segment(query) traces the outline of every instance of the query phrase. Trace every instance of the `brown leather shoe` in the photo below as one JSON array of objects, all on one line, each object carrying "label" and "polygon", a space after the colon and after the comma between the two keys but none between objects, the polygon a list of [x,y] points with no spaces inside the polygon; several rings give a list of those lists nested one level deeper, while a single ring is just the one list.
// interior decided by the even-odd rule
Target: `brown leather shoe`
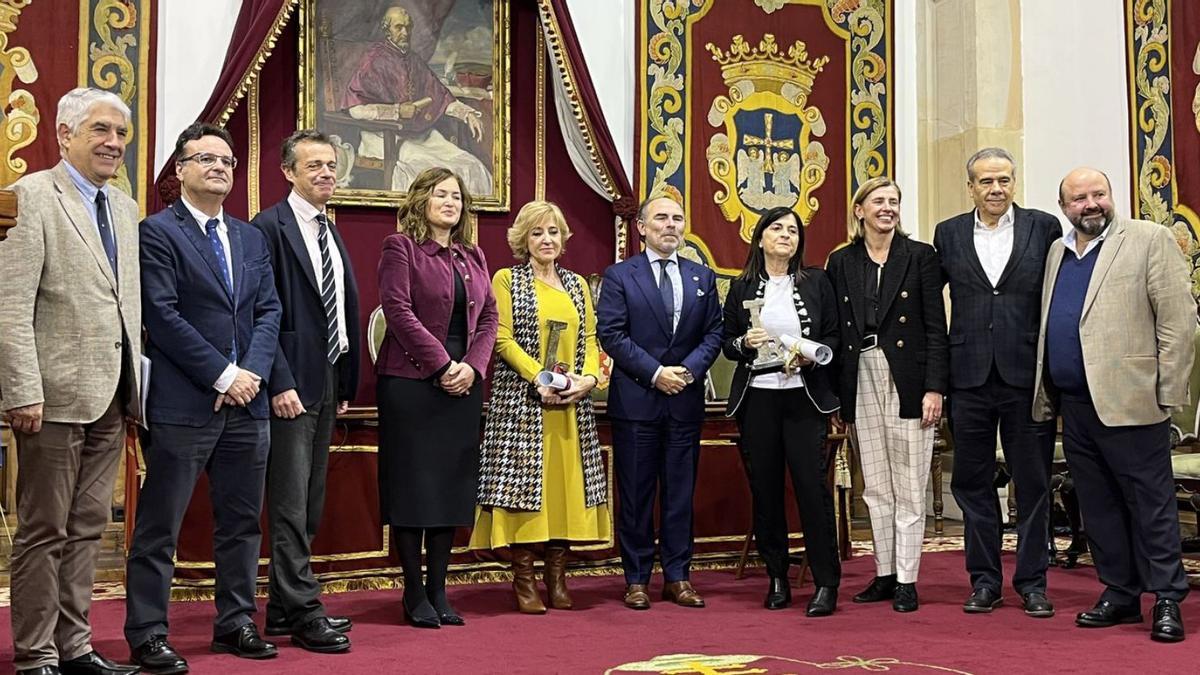
[{"label": "brown leather shoe", "polygon": [[637,610],[646,610],[650,608],[650,599],[647,590],[647,585],[643,584],[628,584],[624,596],[624,602],[627,607]]},{"label": "brown leather shoe", "polygon": [[664,587],[662,596],[664,600],[669,600],[680,606],[689,607],[701,608],[705,607],[705,603],[702,597],[691,585],[689,581],[683,581],[671,582],[667,583]]},{"label": "brown leather shoe", "polygon": [[547,610],[538,592],[534,570],[534,555],[529,548],[522,546],[511,546],[513,578],[513,588],[515,593],[519,611],[528,614],[545,614]]},{"label": "brown leather shoe", "polygon": [[556,609],[568,610],[572,608],[573,604],[566,585],[566,560],[568,551],[567,547],[557,544],[548,544],[545,550],[545,562],[543,579],[547,589],[551,606]]}]

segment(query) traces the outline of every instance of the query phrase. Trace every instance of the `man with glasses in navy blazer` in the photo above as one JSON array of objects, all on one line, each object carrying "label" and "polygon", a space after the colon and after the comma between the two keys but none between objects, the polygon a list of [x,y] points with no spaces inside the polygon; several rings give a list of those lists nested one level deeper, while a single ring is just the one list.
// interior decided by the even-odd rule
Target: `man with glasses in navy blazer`
[{"label": "man with glasses in navy blazer", "polygon": [[261,638],[253,622],[261,531],[259,523],[267,464],[269,437],[266,382],[277,350],[280,316],[269,252],[262,233],[225,212],[222,205],[232,187],[235,165],[230,134],[220,127],[198,122],[184,130],[177,141],[175,166],[182,193],[172,206],[143,220],[140,229],[143,317],[151,366],[148,412],[149,432],[144,447],[147,468],[128,560],[125,634],[134,660],[148,673],[184,673],[188,663],[167,643],[167,611],[179,528],[201,470],[208,474],[213,510],[217,613],[211,650],[256,659],[276,656],[276,647]]},{"label": "man with glasses in navy blazer", "polygon": [[712,270],[678,255],[687,225],[682,206],[670,197],[651,197],[639,207],[637,226],[645,241],[646,251],[606,269],[597,306],[597,336],[614,365],[607,410],[612,420],[613,448],[619,500],[618,533],[626,582],[625,604],[632,609],[649,609],[648,586],[655,556],[654,503],[656,493],[660,500],[659,549],[664,578],[663,598],[685,607],[704,607],[704,599],[690,584],[689,571],[692,552],[692,504],[704,411],[704,380],[719,351],[722,332],[722,314]]}]

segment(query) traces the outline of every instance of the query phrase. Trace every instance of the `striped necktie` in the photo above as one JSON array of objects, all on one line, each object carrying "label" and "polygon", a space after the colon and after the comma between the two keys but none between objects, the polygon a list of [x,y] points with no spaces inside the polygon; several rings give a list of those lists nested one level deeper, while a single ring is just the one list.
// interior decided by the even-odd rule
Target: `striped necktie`
[{"label": "striped necktie", "polygon": [[332,364],[336,362],[341,352],[337,306],[336,285],[329,245],[328,227],[329,221],[323,213],[316,216],[319,227],[318,240],[321,259],[321,298],[327,321],[327,360]]}]

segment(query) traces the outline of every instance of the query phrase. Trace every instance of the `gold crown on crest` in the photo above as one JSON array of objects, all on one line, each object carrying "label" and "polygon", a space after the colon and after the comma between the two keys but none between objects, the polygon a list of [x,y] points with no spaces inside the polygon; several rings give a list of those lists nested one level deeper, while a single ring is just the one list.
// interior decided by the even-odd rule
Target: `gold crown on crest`
[{"label": "gold crown on crest", "polygon": [[790,83],[800,88],[806,96],[810,93],[816,76],[830,60],[827,56],[810,61],[805,42],[797,40],[782,54],[773,34],[765,33],[757,47],[752,47],[740,34],[733,37],[730,50],[726,52],[711,43],[705,44],[715,62],[721,65],[722,76],[726,86],[733,87],[735,83],[748,80],[754,83],[756,90],[774,90],[778,93],[783,84]]}]

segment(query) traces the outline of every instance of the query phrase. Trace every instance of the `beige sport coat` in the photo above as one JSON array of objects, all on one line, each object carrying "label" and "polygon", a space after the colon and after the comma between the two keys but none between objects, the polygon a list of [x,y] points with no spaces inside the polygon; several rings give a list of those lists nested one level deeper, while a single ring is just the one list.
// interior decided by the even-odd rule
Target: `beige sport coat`
[{"label": "beige sport coat", "polygon": [[[1099,254],[1085,297],[1079,331],[1087,381],[1098,417],[1105,426],[1148,425],[1166,420],[1171,409],[1189,402],[1189,379],[1194,357],[1193,342],[1197,324],[1197,307],[1190,293],[1190,267],[1170,229],[1153,222],[1119,219],[1112,223]],[[1044,277],[1033,418],[1040,421],[1052,419],[1058,404],[1044,378],[1046,328],[1053,292],[1063,255],[1070,255],[1062,239],[1049,249]]]},{"label": "beige sport coat", "polygon": [[27,175],[10,187],[18,194],[18,223],[0,245],[0,373],[0,411],[43,402],[43,419],[48,422],[90,423],[104,414],[117,391],[124,357],[134,380],[127,414],[139,420],[141,334],[138,205],[120,189],[109,189],[113,228],[117,243],[119,279],[115,279],[103,248],[99,233],[85,209],[95,207],[85,203],[62,161],[53,168]]}]

